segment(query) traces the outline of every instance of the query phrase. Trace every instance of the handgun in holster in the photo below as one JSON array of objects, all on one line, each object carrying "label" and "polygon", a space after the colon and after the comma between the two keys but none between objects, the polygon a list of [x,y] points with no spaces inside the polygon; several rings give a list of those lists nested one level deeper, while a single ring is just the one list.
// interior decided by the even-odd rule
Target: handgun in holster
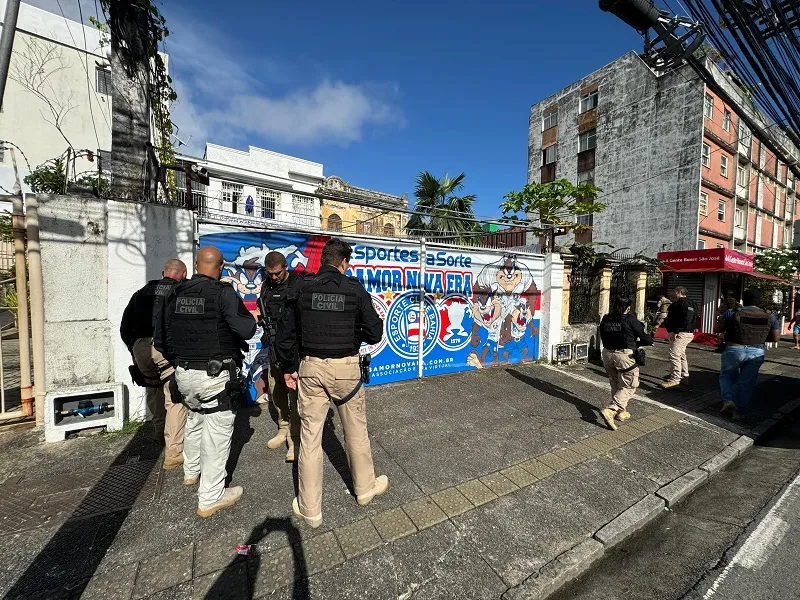
[{"label": "handgun in holster", "polygon": [[225,385],[225,390],[228,396],[230,402],[231,410],[235,411],[242,407],[244,398],[246,379],[243,372],[240,373],[235,361],[231,360],[227,360],[223,365],[228,369],[229,375],[229,380]]},{"label": "handgun in holster", "polygon": [[370,377],[370,373],[369,368],[371,360],[371,354],[364,354],[359,357],[360,378],[353,390],[348,394],[342,398],[337,400],[335,398],[333,401],[336,406],[340,406],[346,403],[356,395],[364,383],[369,383]]},{"label": "handgun in holster", "polygon": [[159,383],[154,383],[145,376],[138,367],[135,363],[129,366],[129,370],[131,377],[132,381],[137,385],[141,387],[156,388],[161,387],[162,384],[159,379]]}]

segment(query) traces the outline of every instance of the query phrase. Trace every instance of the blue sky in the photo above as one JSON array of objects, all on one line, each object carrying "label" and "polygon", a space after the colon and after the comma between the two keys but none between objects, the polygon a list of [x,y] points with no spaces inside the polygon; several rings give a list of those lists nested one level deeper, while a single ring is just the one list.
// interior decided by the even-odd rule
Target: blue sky
[{"label": "blue sky", "polygon": [[[616,18],[599,10],[596,0],[461,1],[353,2],[237,0],[226,4],[209,0],[170,0],[162,6],[172,33],[166,46],[180,99],[173,111],[181,139],[196,153],[206,141],[242,148],[253,145],[324,163],[325,175],[338,175],[355,185],[396,194],[413,194],[415,174],[424,169],[436,174],[467,172],[464,192],[477,194],[476,215],[498,215],[503,194],[525,185],[529,106],[643,43],[640,37]],[[77,13],[76,0],[61,0],[66,12]],[[80,0],[87,14],[94,14],[94,0]],[[54,0],[27,0],[52,10]]]}]

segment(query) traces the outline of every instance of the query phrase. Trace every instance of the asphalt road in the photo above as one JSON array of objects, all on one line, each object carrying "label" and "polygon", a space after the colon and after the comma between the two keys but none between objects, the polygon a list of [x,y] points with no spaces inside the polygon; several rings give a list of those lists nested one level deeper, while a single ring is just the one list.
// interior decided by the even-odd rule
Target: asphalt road
[{"label": "asphalt road", "polygon": [[613,551],[592,569],[553,598],[559,600],[644,599],[685,600],[795,600],[800,598],[800,571],[798,557],[800,547],[800,411],[796,411],[757,446],[664,517]]}]

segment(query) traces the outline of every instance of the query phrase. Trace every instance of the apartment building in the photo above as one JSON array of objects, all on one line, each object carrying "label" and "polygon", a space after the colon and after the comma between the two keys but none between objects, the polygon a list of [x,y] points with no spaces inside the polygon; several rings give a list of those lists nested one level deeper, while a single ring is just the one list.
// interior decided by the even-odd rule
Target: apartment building
[{"label": "apartment building", "polygon": [[564,178],[577,183],[590,182],[603,189],[598,198],[609,207],[601,214],[578,216],[576,222],[592,226],[592,231],[565,235],[559,243],[603,242],[655,257],[658,252],[710,248],[728,248],[750,253],[794,244],[793,228],[798,209],[797,183],[800,153],[775,124],[769,122],[752,105],[733,74],[724,72],[712,62],[706,62],[714,83],[707,86],[688,65],[663,73],[654,72],[633,51],[533,106],[530,113],[528,181],[546,182]]},{"label": "apartment building", "polygon": [[[106,169],[110,166],[112,102],[111,74],[108,55],[109,47],[97,29],[24,3],[20,7],[7,84],[0,114],[0,140],[11,142],[20,148],[25,158],[17,150],[16,155],[21,180],[28,172],[28,162],[32,169],[48,160],[64,155],[70,145],[80,155],[70,173],[96,172],[99,158]],[[0,142],[0,185],[11,191],[14,183],[14,172],[10,153]],[[6,0],[0,0],[0,19],[5,13]]]}]

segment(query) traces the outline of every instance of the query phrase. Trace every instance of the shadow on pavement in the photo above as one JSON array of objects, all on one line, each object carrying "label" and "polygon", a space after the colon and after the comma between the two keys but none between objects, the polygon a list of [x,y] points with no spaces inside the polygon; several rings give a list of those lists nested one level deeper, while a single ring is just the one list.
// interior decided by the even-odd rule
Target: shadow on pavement
[{"label": "shadow on pavement", "polygon": [[[147,423],[140,427],[129,442],[84,497],[7,593],[5,599],[25,595],[29,597],[58,597],[65,587],[69,590],[77,590],[78,597],[100,564],[138,498],[157,468],[161,467],[160,453],[164,445],[153,441],[152,423]],[[47,591],[56,591],[50,596]]]},{"label": "shadow on pavement", "polygon": [[333,419],[333,411],[329,411],[327,420],[323,429],[322,444],[323,450],[347,487],[351,494],[355,495],[354,486],[345,450],[335,432],[335,425]]},{"label": "shadow on pavement", "polygon": [[[256,591],[255,587],[260,570],[266,568],[281,570],[282,565],[268,567],[261,565],[261,558],[255,546],[272,532],[284,530],[291,549],[293,581],[291,598],[295,600],[306,600],[310,598],[307,582],[308,572],[307,564],[299,532],[290,519],[282,519],[268,518],[253,528],[245,543],[254,550],[245,563],[240,555],[233,559],[218,577],[214,584],[204,597],[205,600],[216,600],[253,599]],[[259,590],[259,596],[263,595]]]},{"label": "shadow on pavement", "polygon": [[242,408],[236,412],[230,452],[226,467],[227,475],[225,483],[226,487],[230,486],[232,480],[233,474],[236,469],[241,454],[244,447],[250,440],[255,432],[254,428],[250,422],[250,418],[258,418],[262,413],[261,405],[255,404]]},{"label": "shadow on pavement", "polygon": [[560,399],[575,406],[581,414],[581,419],[589,423],[605,428],[599,421],[597,417],[599,409],[593,405],[583,400],[576,396],[569,390],[552,383],[526,375],[514,369],[505,369],[505,371],[515,378],[546,394]]}]

